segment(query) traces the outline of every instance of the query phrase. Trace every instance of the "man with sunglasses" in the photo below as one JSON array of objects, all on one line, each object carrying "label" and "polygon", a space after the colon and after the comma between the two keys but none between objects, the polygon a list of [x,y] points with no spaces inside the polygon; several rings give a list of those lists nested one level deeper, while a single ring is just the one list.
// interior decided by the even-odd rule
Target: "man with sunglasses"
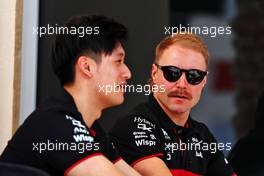
[{"label": "man with sunglasses", "polygon": [[217,142],[212,134],[204,124],[196,121],[191,118],[190,113],[191,109],[198,103],[203,89],[206,83],[208,72],[207,73],[209,55],[207,48],[203,41],[196,35],[186,33],[184,34],[179,34],[164,39],[156,46],[156,57],[152,66],[151,79],[151,84],[159,87],[163,86],[166,91],[156,91],[151,94],[148,101],[139,105],[123,118],[119,120],[111,131],[111,137],[122,157],[133,167],[144,176],[167,176],[171,175],[178,176],[198,176],[202,175],[211,176],[228,176],[235,175],[221,151],[211,146],[216,146]]}]

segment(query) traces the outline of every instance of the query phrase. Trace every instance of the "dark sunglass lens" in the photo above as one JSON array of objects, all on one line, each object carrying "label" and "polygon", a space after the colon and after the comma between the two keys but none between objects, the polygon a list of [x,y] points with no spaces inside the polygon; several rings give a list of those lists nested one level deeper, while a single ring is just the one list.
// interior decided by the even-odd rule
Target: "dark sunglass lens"
[{"label": "dark sunglass lens", "polygon": [[170,82],[174,82],[178,80],[181,76],[181,72],[180,69],[176,68],[177,67],[168,66],[167,67],[163,67],[163,73],[166,80]]},{"label": "dark sunglass lens", "polygon": [[204,77],[206,74],[206,72],[203,72],[199,70],[189,70],[187,75],[186,76],[188,82],[193,85],[197,85],[197,84],[201,83],[204,78]]}]

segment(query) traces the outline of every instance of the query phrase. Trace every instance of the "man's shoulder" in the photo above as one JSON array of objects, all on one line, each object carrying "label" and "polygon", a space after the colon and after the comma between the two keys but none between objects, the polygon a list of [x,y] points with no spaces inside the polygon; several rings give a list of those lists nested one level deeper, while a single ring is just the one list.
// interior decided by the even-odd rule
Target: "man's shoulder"
[{"label": "man's shoulder", "polygon": [[54,96],[50,96],[42,101],[38,107],[33,111],[29,117],[34,118],[38,118],[48,120],[48,119],[53,120],[58,119],[53,117],[63,117],[64,120],[66,117],[66,115],[71,116],[78,119],[80,115],[80,114],[77,110],[73,102],[67,102],[70,100],[64,100]]},{"label": "man's shoulder", "polygon": [[154,124],[156,123],[153,117],[154,115],[149,107],[147,103],[141,103],[136,106],[130,111],[126,114],[120,117],[118,121],[117,122],[118,124],[122,123],[120,124],[142,123],[147,123]]},{"label": "man's shoulder", "polygon": [[111,129],[110,131],[110,135],[115,135],[113,136],[120,135],[124,135],[128,133],[131,134],[129,133],[133,134],[136,131],[140,131],[142,130],[147,132],[150,131],[150,132],[155,131],[157,130],[159,125],[158,124],[153,116],[153,115],[147,103],[140,103],[129,112],[119,118]]},{"label": "man's shoulder", "polygon": [[48,138],[52,136],[68,135],[68,136],[72,133],[72,129],[76,126],[79,127],[86,128],[85,126],[78,116],[73,114],[61,111],[57,109],[48,109],[38,108],[32,112],[25,120],[18,129],[12,139],[29,138]]},{"label": "man's shoulder", "polygon": [[214,136],[206,124],[202,122],[197,121],[193,119],[190,119],[190,124],[195,131],[198,131],[196,132],[200,134],[200,136],[202,136],[204,138],[209,140],[214,139]]},{"label": "man's shoulder", "polygon": [[206,130],[208,129],[207,125],[205,123],[195,120],[191,118],[189,120],[190,125],[194,128],[196,128]]},{"label": "man's shoulder", "polygon": [[195,120],[191,118],[190,118],[188,122],[189,122],[189,124],[192,128],[200,133],[206,133],[210,132],[210,131],[207,125],[203,122]]},{"label": "man's shoulder", "polygon": [[43,126],[44,124],[53,123],[55,122],[53,121],[62,121],[66,118],[69,113],[64,112],[57,109],[48,109],[38,108],[32,112],[26,119],[24,123],[28,124],[29,122],[30,124],[33,123],[34,125],[41,124]]}]

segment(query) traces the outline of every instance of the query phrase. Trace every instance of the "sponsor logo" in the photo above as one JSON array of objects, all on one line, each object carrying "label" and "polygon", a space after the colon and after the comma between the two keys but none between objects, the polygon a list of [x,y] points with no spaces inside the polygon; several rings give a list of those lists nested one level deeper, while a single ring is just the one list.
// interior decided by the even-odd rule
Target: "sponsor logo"
[{"label": "sponsor logo", "polygon": [[171,139],[167,132],[162,128],[161,128],[164,136],[165,138],[166,139],[171,140]]},{"label": "sponsor logo", "polygon": [[135,142],[137,146],[152,146],[156,145],[156,142],[151,140],[148,140],[142,139],[140,140],[136,140]]},{"label": "sponsor logo", "polygon": [[192,142],[199,143],[198,139],[196,137],[192,137]]},{"label": "sponsor logo", "polygon": [[139,123],[137,126],[138,129],[143,129],[141,130],[152,132],[152,128],[151,127],[147,127],[146,124],[142,123]]},{"label": "sponsor logo", "polygon": [[139,123],[143,123],[148,125],[152,127],[153,128],[155,128],[155,124],[152,123],[144,118],[139,117],[135,116],[137,117],[134,117],[134,122]]},{"label": "sponsor logo", "polygon": [[226,158],[224,160],[227,165],[228,163],[228,162]]},{"label": "sponsor logo", "polygon": [[86,129],[86,127],[79,121],[70,116],[66,115],[66,119],[71,120],[73,125],[76,126],[80,127],[78,128],[82,128]]},{"label": "sponsor logo", "polygon": [[73,135],[74,140],[77,142],[85,142],[83,141],[87,142],[91,142],[89,143],[94,142],[94,138],[93,137],[82,134],[78,134],[80,135]]},{"label": "sponsor logo", "polygon": [[135,139],[144,138],[148,138],[148,136],[146,135],[137,135],[136,134]]},{"label": "sponsor logo", "polygon": [[77,133],[83,133],[89,135],[89,133],[86,129],[75,127],[74,130],[75,135]]},{"label": "sponsor logo", "polygon": [[145,132],[133,132],[134,137],[136,135],[145,135],[147,133]]},{"label": "sponsor logo", "polygon": [[90,134],[86,127],[80,122],[82,121],[77,120],[74,118],[68,115],[66,115],[66,119],[71,121],[73,126],[74,126],[73,133],[73,137],[76,143],[77,142],[94,142],[94,138],[93,137],[88,134]]},{"label": "sponsor logo", "polygon": [[156,138],[154,134],[150,134],[150,138],[153,140],[156,140]]},{"label": "sponsor logo", "polygon": [[198,157],[203,158],[202,152],[201,151],[197,151],[196,149],[195,154],[195,156]]}]

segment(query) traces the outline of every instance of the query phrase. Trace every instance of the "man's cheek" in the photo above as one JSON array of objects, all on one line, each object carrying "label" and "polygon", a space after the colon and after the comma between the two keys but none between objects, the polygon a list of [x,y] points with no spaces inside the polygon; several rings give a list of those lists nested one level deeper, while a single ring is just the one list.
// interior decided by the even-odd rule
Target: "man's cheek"
[{"label": "man's cheek", "polygon": [[192,106],[193,106],[197,104],[200,98],[201,92],[195,92],[197,93],[192,93],[192,98],[193,96],[192,103],[193,101]]}]

